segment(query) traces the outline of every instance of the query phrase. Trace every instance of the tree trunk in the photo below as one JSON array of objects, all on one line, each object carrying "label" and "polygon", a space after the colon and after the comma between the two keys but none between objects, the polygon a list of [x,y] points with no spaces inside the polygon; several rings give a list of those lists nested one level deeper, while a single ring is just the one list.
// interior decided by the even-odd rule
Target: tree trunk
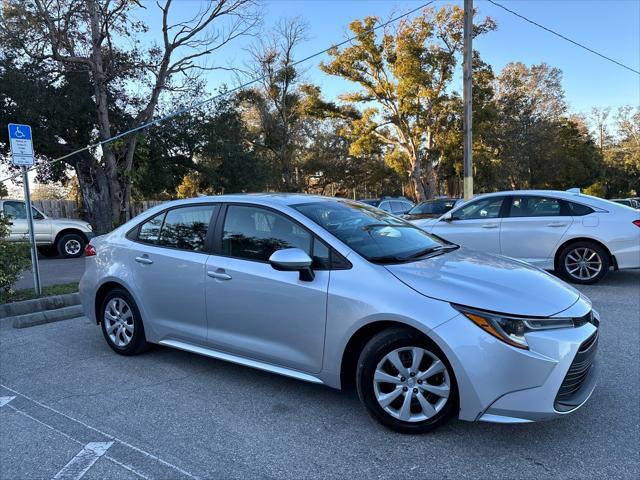
[{"label": "tree trunk", "polygon": [[108,232],[112,229],[114,225],[111,207],[111,198],[108,178],[104,170],[95,159],[85,152],[81,156],[75,164],[75,169],[78,180],[82,201],[82,206],[86,216],[86,220],[92,225],[93,229],[96,234],[103,234]]},{"label": "tree trunk", "polygon": [[422,181],[423,173],[420,159],[412,159],[412,168],[409,174],[414,189],[416,202],[419,203],[424,201],[428,199],[428,194]]}]

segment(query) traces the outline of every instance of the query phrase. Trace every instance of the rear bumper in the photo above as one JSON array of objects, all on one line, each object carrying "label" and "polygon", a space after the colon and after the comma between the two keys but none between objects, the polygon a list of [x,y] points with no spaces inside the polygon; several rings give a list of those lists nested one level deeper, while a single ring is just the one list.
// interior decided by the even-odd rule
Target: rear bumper
[{"label": "rear bumper", "polygon": [[[525,350],[512,347],[486,333],[464,317],[459,316],[433,330],[435,339],[452,364],[458,386],[460,402],[459,419],[470,421],[485,421],[503,423],[523,423],[558,418],[575,410],[586,402],[595,388],[597,372],[593,356],[586,370],[577,372],[580,376],[579,389],[565,388],[566,395],[559,399],[560,388],[568,386],[564,380],[573,381],[571,375],[581,348],[597,331],[597,327],[590,323],[578,327],[529,333],[526,337],[531,349]],[[597,341],[592,351],[595,357]]]}]

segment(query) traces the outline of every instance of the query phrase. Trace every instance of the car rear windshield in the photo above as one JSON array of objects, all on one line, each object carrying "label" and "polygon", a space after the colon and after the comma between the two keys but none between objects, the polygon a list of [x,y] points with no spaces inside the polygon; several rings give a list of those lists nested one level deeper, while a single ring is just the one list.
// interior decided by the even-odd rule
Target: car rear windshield
[{"label": "car rear windshield", "polygon": [[328,231],[368,260],[379,263],[395,263],[408,261],[452,245],[437,238],[401,219],[378,209],[373,208],[358,202],[342,200],[309,203],[292,206],[298,211]]}]

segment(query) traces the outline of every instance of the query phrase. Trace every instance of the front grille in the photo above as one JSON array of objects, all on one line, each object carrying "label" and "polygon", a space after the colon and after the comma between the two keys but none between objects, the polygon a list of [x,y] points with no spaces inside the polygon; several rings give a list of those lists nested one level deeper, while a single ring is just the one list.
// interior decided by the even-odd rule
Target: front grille
[{"label": "front grille", "polygon": [[597,349],[598,338],[599,332],[597,331],[581,344],[564,380],[561,385],[555,400],[556,408],[560,410],[564,410],[579,405],[581,402],[580,390],[589,376]]}]

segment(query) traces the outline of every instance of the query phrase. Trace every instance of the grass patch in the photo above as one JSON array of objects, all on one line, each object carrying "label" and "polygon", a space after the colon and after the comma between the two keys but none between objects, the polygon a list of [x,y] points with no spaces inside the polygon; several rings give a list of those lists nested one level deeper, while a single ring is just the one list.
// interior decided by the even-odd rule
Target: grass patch
[{"label": "grass patch", "polygon": [[36,296],[33,288],[17,290],[12,292],[0,292],[0,304],[15,302],[50,296],[73,293],[78,291],[78,282],[73,282],[69,283],[43,287],[40,297]]}]

